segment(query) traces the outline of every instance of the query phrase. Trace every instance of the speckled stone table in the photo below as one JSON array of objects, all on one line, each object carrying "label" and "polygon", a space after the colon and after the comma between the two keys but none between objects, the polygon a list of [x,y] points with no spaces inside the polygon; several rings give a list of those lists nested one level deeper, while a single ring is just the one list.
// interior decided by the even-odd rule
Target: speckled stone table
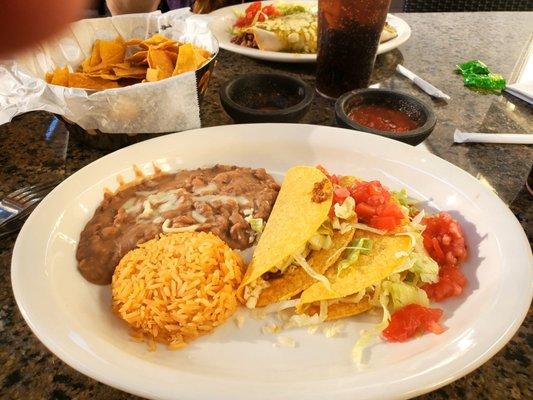
[{"label": "speckled stone table", "polygon": [[[403,90],[433,104],[438,117],[437,127],[426,144],[430,151],[461,167],[495,190],[510,207],[522,224],[531,241],[533,214],[532,198],[523,185],[533,162],[533,147],[521,145],[487,145],[483,144],[453,145],[452,136],[454,129],[478,132],[496,132],[533,133],[532,107],[512,97],[476,93],[463,87],[461,79],[452,72],[456,63],[472,59],[481,59],[495,71],[512,78],[513,69],[533,31],[533,13],[451,13],[447,14],[405,14],[401,16],[412,26],[412,38],[399,49],[378,57],[373,80],[383,87]],[[19,313],[12,295],[9,272],[11,255],[16,234],[0,239],[0,399],[134,399],[138,398],[97,382],[73,370],[52,354],[35,338]],[[0,197],[17,188],[52,176],[64,178],[105,153],[89,149],[71,141],[63,124],[49,114],[38,112],[17,117],[13,122],[0,127]],[[533,399],[533,380],[531,364],[533,335],[531,310],[526,321],[508,345],[482,367],[451,384],[419,398],[424,399]],[[224,81],[238,74],[262,71],[274,71],[294,74],[313,84],[314,65],[283,65],[256,61],[222,51],[202,108],[202,119],[204,127],[232,123],[219,104],[217,90]],[[451,102],[435,102],[393,71],[397,63],[403,64],[452,96]],[[334,123],[333,103],[317,97],[302,123],[329,125]]]}]

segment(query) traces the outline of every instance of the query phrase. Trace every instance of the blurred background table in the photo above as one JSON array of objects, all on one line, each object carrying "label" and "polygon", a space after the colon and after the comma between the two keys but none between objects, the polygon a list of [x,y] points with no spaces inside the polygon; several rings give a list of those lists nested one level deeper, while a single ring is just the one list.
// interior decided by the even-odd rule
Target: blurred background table
[{"label": "blurred background table", "polygon": [[[532,241],[533,202],[524,185],[533,161],[533,146],[479,144],[453,145],[453,131],[457,128],[464,131],[483,132],[533,133],[532,107],[510,96],[477,93],[464,87],[461,78],[453,73],[456,64],[472,59],[481,59],[494,71],[510,77],[533,32],[533,13],[484,12],[480,13],[447,13],[401,14],[412,28],[412,38],[398,49],[378,57],[373,77],[382,87],[403,90],[433,105],[438,118],[436,129],[425,144],[430,151],[466,170],[497,193],[504,202],[510,206]],[[0,399],[137,399],[135,397],[97,382],[72,369],[48,351],[32,334],[15,305],[10,284],[10,260],[16,234],[0,240]],[[53,176],[62,179],[105,154],[70,141],[66,129],[58,119],[44,111],[22,115],[0,128],[0,197],[15,189]],[[531,309],[527,319],[510,343],[482,367],[446,387],[420,397],[420,399],[524,399],[533,397],[531,369],[532,316]],[[233,123],[221,108],[218,98],[218,89],[222,83],[238,74],[272,71],[296,75],[313,85],[314,65],[275,64],[248,59],[222,50],[201,111],[203,127]],[[433,101],[406,79],[394,73],[395,66],[400,63],[452,96],[449,102]],[[302,123],[334,125],[333,103],[317,96]]]}]

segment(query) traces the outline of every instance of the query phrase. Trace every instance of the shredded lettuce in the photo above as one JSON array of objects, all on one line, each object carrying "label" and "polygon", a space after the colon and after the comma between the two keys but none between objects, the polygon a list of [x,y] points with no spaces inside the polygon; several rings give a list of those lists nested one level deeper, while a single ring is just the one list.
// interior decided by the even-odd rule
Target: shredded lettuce
[{"label": "shredded lettuce", "polygon": [[295,307],[299,300],[297,299],[293,299],[291,300],[287,300],[271,304],[263,308],[264,313],[267,314],[275,313],[283,310]]},{"label": "shredded lettuce", "polygon": [[422,210],[412,219],[411,224],[415,226],[415,228],[419,226],[424,228],[418,230],[424,231],[422,230],[426,227],[422,225],[421,224],[422,219],[425,217],[425,212],[426,211]]},{"label": "shredded lettuce", "polygon": [[439,280],[438,276],[439,268],[437,262],[427,255],[416,252],[410,256],[414,262],[409,271],[419,278],[421,282],[428,283],[435,283]]},{"label": "shredded lettuce", "polygon": [[336,336],[340,333],[341,333],[344,327],[344,323],[341,321],[336,321],[332,323],[323,327],[323,331],[326,338],[331,338]]},{"label": "shredded lettuce", "polygon": [[418,210],[413,205],[417,202],[409,197],[407,192],[405,188],[403,188],[399,191],[392,191],[391,194],[393,199],[399,204],[406,215],[410,215]]},{"label": "shredded lettuce", "polygon": [[313,235],[309,241],[308,241],[310,249],[317,251],[323,249],[328,249],[332,246],[332,241],[331,237],[332,236],[319,234],[318,233],[314,235]]},{"label": "shredded lettuce", "polygon": [[329,235],[330,236],[334,234],[333,229],[331,221],[328,218],[319,228],[317,231],[317,234],[325,235]]},{"label": "shredded lettuce", "polygon": [[361,223],[354,223],[356,224],[351,224],[353,228],[362,230],[381,235],[385,235],[387,233],[386,231],[377,229]]},{"label": "shredded lettuce", "polygon": [[312,326],[320,324],[322,321],[320,318],[319,314],[315,314],[311,316],[304,314],[295,314],[290,317],[287,323],[282,328],[287,329],[296,327],[300,328],[301,327]]},{"label": "shredded lettuce", "polygon": [[393,310],[396,310],[404,306],[411,304],[418,304],[424,306],[429,306],[429,301],[425,291],[415,286],[413,286],[403,282],[393,282],[388,280],[383,282],[381,286],[384,291],[387,292],[392,303]]},{"label": "shredded lettuce", "polygon": [[391,315],[388,309],[388,294],[386,291],[382,291],[379,296],[379,303],[383,310],[383,314],[382,321],[369,329],[361,332],[361,336],[355,344],[352,350],[352,355],[353,361],[357,364],[361,364],[364,350],[372,343],[374,339],[378,337],[379,333],[386,328],[390,320]]},{"label": "shredded lettuce", "polygon": [[262,233],[264,228],[264,222],[262,218],[253,218],[251,215],[245,218],[244,218],[250,225],[251,229],[257,233]]},{"label": "shredded lettuce", "polygon": [[286,336],[278,336],[277,339],[278,344],[282,346],[289,347],[293,348],[296,347],[296,341],[290,337]]},{"label": "shredded lettuce", "polygon": [[328,279],[323,275],[318,273],[309,265],[304,257],[300,254],[297,254],[293,255],[294,260],[304,269],[306,273],[310,275],[313,279],[317,280],[323,283],[323,284],[326,288],[327,289],[331,291],[331,285]]},{"label": "shredded lettuce", "polygon": [[351,197],[350,196],[346,198],[342,204],[336,203],[334,206],[334,212],[336,217],[340,219],[346,219],[344,220],[351,218],[355,216],[355,200]]},{"label": "shredded lettuce", "polygon": [[306,7],[304,5],[296,4],[279,4],[281,3],[275,4],[275,6],[283,15],[289,15],[308,11]]},{"label": "shredded lettuce", "polygon": [[392,191],[391,194],[392,196],[400,205],[408,207],[409,205],[409,201],[408,194],[405,188],[403,188],[399,191]]},{"label": "shredded lettuce", "polygon": [[344,270],[348,268],[356,262],[360,254],[367,254],[371,251],[373,243],[370,238],[359,238],[352,241],[349,246],[348,246],[341,250],[347,249],[348,251],[344,259],[339,262],[337,266],[337,277],[339,277],[340,273]]},{"label": "shredded lettuce", "polygon": [[328,301],[324,300],[322,301],[320,301],[320,307],[319,316],[321,321],[325,321],[327,319],[328,311]]}]

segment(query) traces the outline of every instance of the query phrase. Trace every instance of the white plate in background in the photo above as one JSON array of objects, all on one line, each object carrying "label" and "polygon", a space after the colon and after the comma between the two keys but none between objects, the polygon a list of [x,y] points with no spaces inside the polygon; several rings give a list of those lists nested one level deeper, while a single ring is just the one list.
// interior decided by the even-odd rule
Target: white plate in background
[{"label": "white plate in background", "polygon": [[[244,3],[242,4],[225,7],[214,11],[208,14],[210,18],[209,27],[219,42],[220,47],[226,50],[253,58],[270,61],[292,63],[305,63],[316,62],[316,54],[287,53],[283,52],[265,51],[257,49],[249,48],[231,43],[232,36],[230,31],[237,18],[236,14],[242,13],[251,3]],[[388,13],[387,22],[396,29],[398,33],[397,37],[384,43],[379,45],[377,54],[381,54],[393,50],[408,40],[411,34],[411,30],[408,24],[401,18]],[[286,3],[301,3],[306,2],[299,0],[283,1]],[[274,4],[276,1],[263,1],[264,5]]]}]

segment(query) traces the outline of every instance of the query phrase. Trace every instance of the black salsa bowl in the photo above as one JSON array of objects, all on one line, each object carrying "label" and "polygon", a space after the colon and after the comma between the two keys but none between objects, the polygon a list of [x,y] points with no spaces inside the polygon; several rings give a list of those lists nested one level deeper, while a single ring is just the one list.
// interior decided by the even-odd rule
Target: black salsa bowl
[{"label": "black salsa bowl", "polygon": [[[339,98],[335,105],[335,113],[337,124],[342,127],[374,134],[386,137],[413,145],[417,145],[426,139],[430,135],[434,128],[437,120],[435,115],[430,106],[411,95],[398,91],[383,89],[362,89],[346,93]],[[347,117],[351,110],[362,105],[377,105],[400,111],[405,114],[417,124],[417,128],[406,132],[393,132],[380,130],[368,127],[353,120]]]},{"label": "black salsa bowl", "polygon": [[241,75],[223,84],[219,91],[220,101],[227,114],[237,123],[297,122],[305,115],[311,104],[314,94],[313,88],[302,80],[292,76],[281,74],[265,74],[251,74]]}]

